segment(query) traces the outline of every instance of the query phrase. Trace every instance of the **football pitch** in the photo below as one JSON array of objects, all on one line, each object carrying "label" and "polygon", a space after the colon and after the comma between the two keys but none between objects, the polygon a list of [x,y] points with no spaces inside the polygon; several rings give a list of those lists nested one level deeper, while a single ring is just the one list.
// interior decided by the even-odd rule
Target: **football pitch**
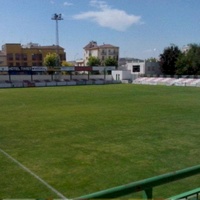
[{"label": "football pitch", "polygon": [[[128,183],[174,171],[200,164],[200,88],[134,85],[130,84],[120,84],[116,85],[80,86],[33,88],[0,89],[0,198],[26,199],[35,198],[73,198]],[[158,187],[154,190],[155,198],[165,198],[199,187],[200,181],[200,175]],[[142,194],[136,194],[137,199]]]}]

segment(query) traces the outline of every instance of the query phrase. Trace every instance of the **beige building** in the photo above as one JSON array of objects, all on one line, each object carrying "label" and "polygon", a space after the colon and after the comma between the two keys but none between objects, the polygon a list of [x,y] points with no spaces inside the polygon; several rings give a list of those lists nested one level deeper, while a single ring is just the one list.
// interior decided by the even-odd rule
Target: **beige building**
[{"label": "beige building", "polygon": [[58,53],[60,57],[61,62],[66,60],[66,55],[63,48],[59,46],[58,48],[56,45],[48,46],[41,46],[38,44],[34,43],[30,43],[26,45],[22,45],[18,43],[7,43],[2,46],[2,51],[0,51],[0,66],[6,66],[10,67],[15,66],[24,66],[22,67],[31,66],[43,66],[43,62],[45,57],[48,53]]},{"label": "beige building", "polygon": [[5,53],[0,51],[0,66],[6,66],[6,54]]},{"label": "beige building", "polygon": [[90,42],[90,43],[86,45],[83,49],[84,49],[84,65],[88,65],[87,64],[89,57],[93,56],[99,58],[102,62],[106,59],[108,58],[112,58],[118,61],[119,57],[119,47],[114,46],[110,44],[97,45],[97,42],[93,41]]}]

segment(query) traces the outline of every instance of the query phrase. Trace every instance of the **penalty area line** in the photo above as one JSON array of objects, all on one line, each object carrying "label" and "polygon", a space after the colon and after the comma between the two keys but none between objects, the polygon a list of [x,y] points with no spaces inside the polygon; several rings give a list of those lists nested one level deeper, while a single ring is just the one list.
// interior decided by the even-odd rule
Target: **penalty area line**
[{"label": "penalty area line", "polygon": [[5,156],[11,160],[23,169],[23,170],[27,172],[38,180],[43,184],[49,189],[52,191],[61,198],[67,200],[67,198],[54,188],[41,178],[25,166],[18,161],[3,150],[0,147],[0,152],[5,155]]}]

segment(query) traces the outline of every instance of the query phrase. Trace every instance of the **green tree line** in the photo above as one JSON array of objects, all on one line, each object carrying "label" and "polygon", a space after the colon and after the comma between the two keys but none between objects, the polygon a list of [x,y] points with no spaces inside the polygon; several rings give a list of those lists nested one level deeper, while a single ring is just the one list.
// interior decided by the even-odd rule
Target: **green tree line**
[{"label": "green tree line", "polygon": [[165,48],[162,54],[160,54],[160,64],[161,70],[163,74],[172,75],[200,75],[200,45],[198,44],[190,44],[188,45],[188,49],[184,52],[181,51],[177,46],[173,44],[169,47]]},{"label": "green tree line", "polygon": [[88,60],[88,61],[87,65],[90,66],[101,66],[99,65],[108,66],[118,66],[118,61],[116,59],[112,58],[107,58],[103,61],[96,57],[92,56],[90,56]]}]

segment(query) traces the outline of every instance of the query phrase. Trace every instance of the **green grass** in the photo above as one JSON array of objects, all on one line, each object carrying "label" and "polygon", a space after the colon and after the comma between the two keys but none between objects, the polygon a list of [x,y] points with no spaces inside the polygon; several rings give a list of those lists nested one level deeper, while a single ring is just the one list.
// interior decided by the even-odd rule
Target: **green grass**
[{"label": "green grass", "polygon": [[[100,86],[83,86],[15,89],[0,89],[0,148],[5,151],[43,179],[65,196],[71,198],[113,187],[176,170],[182,169],[199,164],[200,140],[200,88],[133,85],[104,85]],[[59,198],[41,183],[10,160],[4,155],[0,153],[0,198]],[[171,196],[198,187],[200,183],[200,176],[196,177],[155,188],[155,194],[157,198]]]}]

